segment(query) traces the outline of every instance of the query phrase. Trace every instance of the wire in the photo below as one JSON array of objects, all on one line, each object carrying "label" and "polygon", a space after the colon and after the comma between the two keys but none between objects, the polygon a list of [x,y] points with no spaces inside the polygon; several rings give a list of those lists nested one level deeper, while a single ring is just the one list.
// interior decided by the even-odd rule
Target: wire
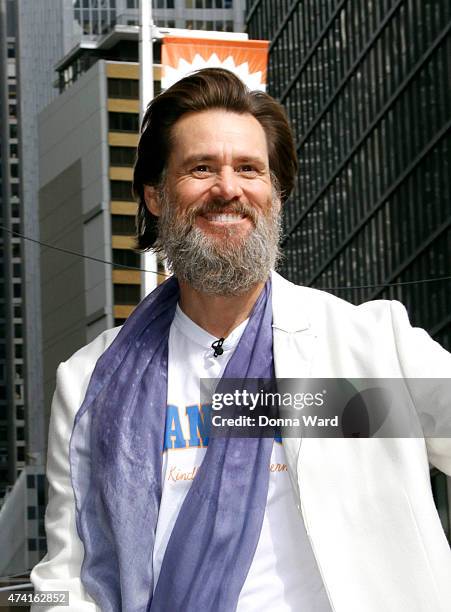
[{"label": "wire", "polygon": [[[25,240],[33,242],[50,249],[80,257],[86,259],[114,266],[115,267],[155,274],[163,276],[170,277],[171,275],[166,273],[157,271],[120,264],[87,255],[74,251],[55,246],[29,237],[8,228],[0,224],[0,228],[8,232]],[[324,291],[347,290],[370,289],[384,288],[408,285],[437,282],[451,280],[451,275],[434,277],[409,281],[402,281],[395,283],[348,286],[322,287],[312,287]]]},{"label": "wire", "polygon": [[371,285],[349,286],[323,287],[314,287],[315,289],[324,290],[344,290],[348,289],[351,290],[362,289],[383,288],[407,285],[427,283],[442,281],[447,280],[451,280],[451,275],[447,276],[435,277],[424,279],[409,281],[401,281],[397,283],[375,284]]},{"label": "wire", "polygon": [[162,272],[135,267],[117,263],[87,255],[67,249],[55,246],[24,235],[8,228],[0,224],[0,228],[8,232],[25,240],[27,240],[45,247],[51,249],[68,254],[74,255],[86,259],[106,264],[125,269],[150,273],[169,277],[171,275]]}]

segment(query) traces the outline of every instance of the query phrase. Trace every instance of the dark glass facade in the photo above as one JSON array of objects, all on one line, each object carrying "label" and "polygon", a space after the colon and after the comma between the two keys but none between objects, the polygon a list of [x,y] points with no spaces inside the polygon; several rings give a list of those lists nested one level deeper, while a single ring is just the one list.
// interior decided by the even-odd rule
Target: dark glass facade
[{"label": "dark glass facade", "polygon": [[300,167],[295,192],[284,208],[285,229],[283,274],[294,282],[325,289],[355,303],[377,298],[398,299],[406,305],[413,323],[425,328],[446,348],[451,349],[451,280],[412,284],[402,283],[451,275],[451,91],[449,84],[451,49],[451,3],[447,0],[324,0],[282,1],[258,0],[247,5],[247,28],[250,38],[270,39],[269,92],[284,105],[294,128]]}]

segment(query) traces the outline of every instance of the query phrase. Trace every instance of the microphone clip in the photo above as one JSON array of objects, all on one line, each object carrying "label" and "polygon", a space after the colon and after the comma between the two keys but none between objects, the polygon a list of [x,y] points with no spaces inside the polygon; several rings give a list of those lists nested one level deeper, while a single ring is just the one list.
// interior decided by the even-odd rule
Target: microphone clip
[{"label": "microphone clip", "polygon": [[222,337],[212,343],[211,348],[214,349],[214,355],[212,355],[216,358],[221,355],[223,354],[224,350],[222,346],[224,342],[225,338]]}]

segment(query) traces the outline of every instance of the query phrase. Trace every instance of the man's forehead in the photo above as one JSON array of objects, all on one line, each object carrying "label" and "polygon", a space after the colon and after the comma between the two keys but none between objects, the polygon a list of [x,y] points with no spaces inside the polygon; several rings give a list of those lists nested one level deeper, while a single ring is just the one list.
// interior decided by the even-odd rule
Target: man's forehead
[{"label": "man's forehead", "polygon": [[230,156],[239,161],[267,161],[267,147],[266,136],[262,126],[251,114],[240,114],[219,109],[186,114],[179,119],[173,127],[172,137],[172,152],[180,161],[183,157],[183,162],[192,161],[212,161],[221,157]]}]

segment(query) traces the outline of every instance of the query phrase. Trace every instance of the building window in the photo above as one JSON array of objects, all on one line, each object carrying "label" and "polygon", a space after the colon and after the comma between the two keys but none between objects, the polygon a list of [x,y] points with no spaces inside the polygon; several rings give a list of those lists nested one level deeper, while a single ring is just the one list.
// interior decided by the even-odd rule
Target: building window
[{"label": "building window", "polygon": [[117,305],[135,305],[140,302],[141,296],[141,289],[140,285],[130,284],[114,284],[114,303]]},{"label": "building window", "polygon": [[35,520],[36,518],[36,508],[33,506],[28,506],[27,509],[27,519],[30,520]]},{"label": "building window", "polygon": [[25,461],[25,447],[23,446],[18,446],[17,449],[17,461],[21,462]]},{"label": "building window", "polygon": [[115,112],[109,112],[109,129],[112,131],[118,131],[133,132],[137,133],[139,130],[139,116],[137,113]]},{"label": "building window", "polygon": [[2,447],[0,447],[0,464],[4,465],[8,464],[8,451],[6,448]]},{"label": "building window", "polygon": [[108,81],[108,97],[113,98],[139,99],[139,80],[129,79],[110,78]]},{"label": "building window", "polygon": [[32,538],[29,538],[28,541],[28,550],[31,551],[36,551],[37,549],[37,543],[36,539]]},{"label": "building window", "polygon": [[113,166],[120,166],[131,167],[134,165],[136,157],[136,149],[133,147],[110,147],[110,164]]},{"label": "building window", "polygon": [[136,232],[135,219],[135,215],[112,215],[112,235],[134,235]]},{"label": "building window", "polygon": [[140,254],[133,251],[129,249],[113,249],[113,263],[116,265],[127,266],[131,268],[140,268]]},{"label": "building window", "polygon": [[112,200],[118,200],[133,201],[132,189],[131,182],[127,181],[112,180],[110,182],[111,192],[111,196]]},{"label": "building window", "polygon": [[22,401],[23,397],[23,384],[21,383],[15,385],[15,399],[19,401]]}]

